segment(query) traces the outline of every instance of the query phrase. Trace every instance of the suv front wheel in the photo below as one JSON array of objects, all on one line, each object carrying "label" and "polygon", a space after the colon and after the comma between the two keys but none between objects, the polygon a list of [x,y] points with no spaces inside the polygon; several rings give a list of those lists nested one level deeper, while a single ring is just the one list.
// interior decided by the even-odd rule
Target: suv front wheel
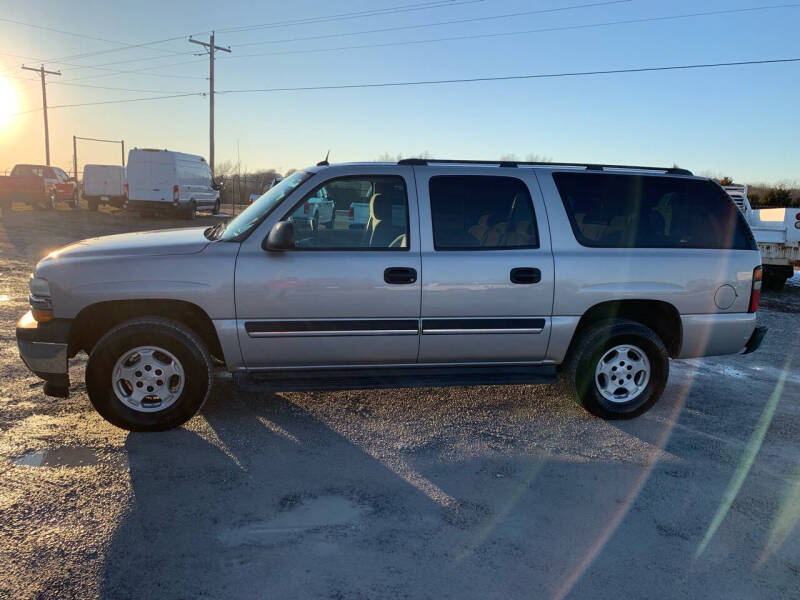
[{"label": "suv front wheel", "polygon": [[667,382],[669,371],[668,352],[659,336],[649,328],[637,322],[624,319],[614,319],[598,323],[585,330],[577,340],[562,368],[562,385],[590,412],[602,418],[613,419],[633,418],[648,410],[660,397]]},{"label": "suv front wheel", "polygon": [[91,352],[86,370],[86,384],[89,397],[98,412],[110,423],[131,431],[157,431],[175,428],[186,422],[199,411],[209,395],[213,378],[212,362],[204,342],[190,329],[178,322],[158,317],[145,317],[127,321],[113,328],[99,340]]}]

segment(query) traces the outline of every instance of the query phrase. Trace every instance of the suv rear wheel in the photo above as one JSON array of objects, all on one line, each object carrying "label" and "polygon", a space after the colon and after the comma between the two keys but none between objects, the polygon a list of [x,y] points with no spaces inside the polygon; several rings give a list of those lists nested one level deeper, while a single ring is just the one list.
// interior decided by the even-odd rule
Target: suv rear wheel
[{"label": "suv rear wheel", "polygon": [[613,419],[633,418],[646,411],[660,398],[668,378],[669,370],[668,352],[659,336],[647,327],[637,322],[623,319],[615,319],[596,323],[579,336],[562,368],[562,385],[590,412],[602,418]]},{"label": "suv rear wheel", "polygon": [[115,327],[101,338],[92,350],[86,370],[86,384],[89,397],[96,410],[110,423],[131,431],[157,431],[175,428],[186,422],[199,411],[209,395],[213,378],[213,369],[210,356],[204,343],[193,331],[178,322],[156,317],[146,317],[127,321]]}]

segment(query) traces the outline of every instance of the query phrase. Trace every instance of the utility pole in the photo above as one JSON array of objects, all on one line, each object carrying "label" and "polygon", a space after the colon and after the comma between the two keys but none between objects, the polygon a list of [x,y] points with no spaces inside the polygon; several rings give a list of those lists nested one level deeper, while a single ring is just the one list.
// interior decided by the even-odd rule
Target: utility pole
[{"label": "utility pole", "polygon": [[33,71],[40,73],[41,79],[43,104],[44,124],[45,139],[46,161],[46,165],[50,166],[49,136],[49,132],[47,106],[46,89],[45,77],[47,74],[54,75],[61,75],[61,72],[51,71],[45,70],[44,66],[42,65],[38,68],[27,67],[23,65],[21,69]]},{"label": "utility pole", "polygon": [[210,35],[210,39],[208,43],[195,40],[190,37],[189,42],[197,44],[207,48],[210,59],[209,95],[210,105],[210,139],[209,162],[212,178],[215,173],[214,148],[214,76],[214,71],[215,51],[218,50],[230,53],[231,51],[230,47],[215,46],[215,36],[213,30]]}]

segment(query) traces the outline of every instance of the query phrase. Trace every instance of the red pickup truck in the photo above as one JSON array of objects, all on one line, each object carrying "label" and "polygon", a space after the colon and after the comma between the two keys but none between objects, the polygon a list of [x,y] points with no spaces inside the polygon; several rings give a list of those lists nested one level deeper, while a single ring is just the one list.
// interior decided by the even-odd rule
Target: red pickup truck
[{"label": "red pickup truck", "polygon": [[77,208],[79,195],[77,183],[66,174],[61,168],[41,165],[19,164],[14,167],[9,176],[0,176],[0,208],[11,209],[13,202],[23,202],[32,206],[50,209],[54,209],[57,202],[64,201],[72,208]]}]

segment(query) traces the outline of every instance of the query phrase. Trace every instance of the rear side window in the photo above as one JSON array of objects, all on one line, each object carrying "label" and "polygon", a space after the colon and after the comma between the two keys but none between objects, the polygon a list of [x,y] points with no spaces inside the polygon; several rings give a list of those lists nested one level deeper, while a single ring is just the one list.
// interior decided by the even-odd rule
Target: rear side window
[{"label": "rear side window", "polygon": [[483,250],[539,247],[537,228],[530,194],[523,181],[510,177],[481,176],[435,176],[430,179],[429,190],[433,228],[434,246],[436,250]]},{"label": "rear side window", "polygon": [[743,217],[723,190],[711,181],[668,177],[591,173],[554,173],[553,176],[576,238],[581,245],[592,247],[646,248],[757,249]]}]

